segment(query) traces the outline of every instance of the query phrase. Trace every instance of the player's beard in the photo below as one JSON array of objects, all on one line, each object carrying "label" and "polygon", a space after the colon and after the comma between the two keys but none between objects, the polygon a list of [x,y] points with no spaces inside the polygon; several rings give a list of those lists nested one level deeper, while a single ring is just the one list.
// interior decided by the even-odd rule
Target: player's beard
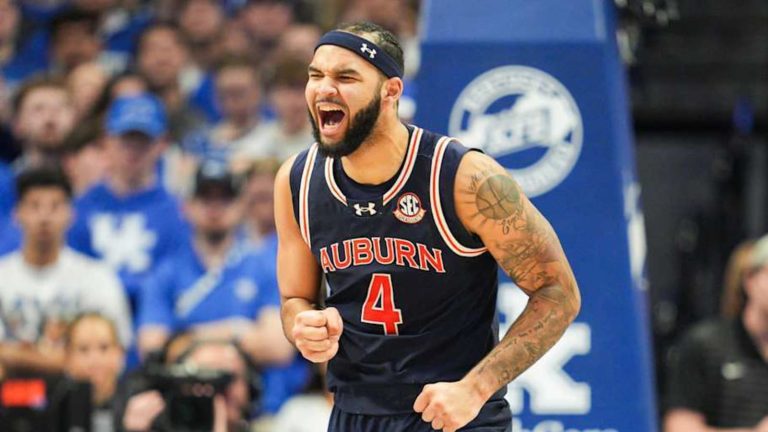
[{"label": "player's beard", "polygon": [[357,150],[370,135],[380,115],[381,97],[377,92],[371,102],[357,113],[349,122],[349,127],[343,138],[337,144],[328,144],[322,141],[319,129],[317,123],[312,117],[310,112],[310,122],[312,126],[313,136],[318,145],[318,150],[321,155],[325,157],[339,158],[351,154]]}]

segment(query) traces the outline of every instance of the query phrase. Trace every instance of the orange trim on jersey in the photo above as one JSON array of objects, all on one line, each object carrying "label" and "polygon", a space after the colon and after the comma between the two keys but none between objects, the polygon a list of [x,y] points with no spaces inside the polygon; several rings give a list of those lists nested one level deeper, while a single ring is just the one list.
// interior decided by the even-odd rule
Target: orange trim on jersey
[{"label": "orange trim on jersey", "polygon": [[[382,197],[382,202],[384,206],[399,193],[406,183],[413,170],[418,153],[419,146],[423,130],[415,126],[409,142],[409,143],[403,167],[397,179],[393,185]],[[327,158],[325,164],[325,174],[326,182],[332,195],[339,201],[347,206],[347,199],[339,187],[335,179],[333,171],[333,158]]]},{"label": "orange trim on jersey", "polygon": [[417,127],[414,127],[405,161],[404,167],[394,185],[383,196],[383,205],[385,205],[398,194],[405,184],[413,171],[423,130]]},{"label": "orange trim on jersey", "polygon": [[317,151],[317,144],[315,143],[310,149],[307,155],[300,185],[299,206],[299,223],[302,236],[309,247],[311,248],[308,210],[309,212],[309,203],[308,199],[309,193],[309,188]]},{"label": "orange trim on jersey", "polygon": [[345,195],[341,191],[335,181],[333,173],[333,163],[334,159],[329,157],[330,158],[326,158],[325,167],[325,176],[326,182],[332,195],[338,200],[346,206],[347,202]]},{"label": "orange trim on jersey", "polygon": [[433,156],[430,179],[430,189],[432,214],[437,228],[446,245],[455,253],[460,256],[469,257],[475,257],[481,255],[487,251],[487,247],[477,248],[470,248],[463,245],[455,238],[450,229],[443,213],[440,195],[440,175],[444,153],[451,138],[443,137],[438,142],[435,147],[435,152]]}]

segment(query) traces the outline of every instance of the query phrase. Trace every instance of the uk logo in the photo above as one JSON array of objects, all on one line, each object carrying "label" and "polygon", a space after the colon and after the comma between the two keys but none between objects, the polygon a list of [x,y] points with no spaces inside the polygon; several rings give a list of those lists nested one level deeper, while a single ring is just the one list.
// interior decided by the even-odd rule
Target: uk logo
[{"label": "uk logo", "polygon": [[398,199],[397,206],[394,212],[395,217],[402,222],[412,224],[420,222],[423,218],[426,212],[422,205],[420,200],[416,194],[408,192],[404,194]]},{"label": "uk logo", "polygon": [[353,206],[355,210],[355,214],[360,217],[365,216],[372,216],[377,214],[375,207],[375,202],[367,202],[367,206],[363,206],[359,203],[355,203]]},{"label": "uk logo", "polygon": [[583,133],[583,122],[578,106],[567,88],[554,77],[538,69],[522,66],[502,66],[490,70],[478,76],[463,89],[453,107],[449,122],[449,134],[455,136],[468,146],[480,148],[506,166],[528,196],[539,196],[558,186],[571,172],[581,152]]},{"label": "uk logo", "polygon": [[361,53],[367,53],[370,59],[373,59],[377,53],[375,49],[372,49],[368,47],[366,43],[363,43],[360,49]]},{"label": "uk logo", "polygon": [[138,273],[147,270],[152,264],[152,252],[157,242],[157,233],[149,228],[145,215],[141,213],[129,213],[121,216],[107,213],[98,213],[90,221],[90,228],[92,232],[93,247],[97,253],[101,255],[102,259],[114,269],[118,271],[126,269],[130,272]]}]

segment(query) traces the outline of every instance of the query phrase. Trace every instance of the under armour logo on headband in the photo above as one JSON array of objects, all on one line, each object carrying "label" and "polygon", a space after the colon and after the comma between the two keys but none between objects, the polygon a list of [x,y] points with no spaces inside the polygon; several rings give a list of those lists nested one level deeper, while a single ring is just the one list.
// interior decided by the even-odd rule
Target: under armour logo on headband
[{"label": "under armour logo on headband", "polygon": [[368,53],[369,57],[369,58],[373,59],[377,53],[375,49],[368,48],[368,45],[365,43],[363,43],[360,49],[360,51],[364,53]]},{"label": "under armour logo on headband", "polygon": [[349,50],[371,64],[378,69],[388,78],[396,77],[403,78],[403,72],[401,64],[384,50],[371,41],[354,34],[343,31],[335,30],[329,32],[322,36],[315,48],[315,50],[324,45],[335,45]]}]

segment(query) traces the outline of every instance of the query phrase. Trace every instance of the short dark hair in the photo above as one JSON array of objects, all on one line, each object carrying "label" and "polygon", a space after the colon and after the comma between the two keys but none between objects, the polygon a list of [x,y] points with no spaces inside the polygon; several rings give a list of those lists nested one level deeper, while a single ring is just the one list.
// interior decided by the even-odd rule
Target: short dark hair
[{"label": "short dark hair", "polygon": [[99,18],[97,13],[85,11],[75,8],[68,8],[54,16],[50,24],[50,35],[51,41],[55,41],[63,27],[72,24],[80,24],[86,26],[88,31],[91,35],[96,36],[98,32]]},{"label": "short dark hair", "polygon": [[393,58],[401,70],[404,70],[404,60],[403,49],[397,38],[393,33],[381,26],[371,22],[363,21],[352,23],[344,23],[339,26],[337,30],[348,32],[359,36],[368,38],[382,49]]},{"label": "short dark hair", "polygon": [[24,81],[14,94],[12,101],[12,107],[14,116],[18,115],[25,98],[35,90],[43,88],[52,88],[59,89],[69,94],[69,90],[64,78],[60,76],[43,75],[36,75]]},{"label": "short dark hair", "polygon": [[50,164],[44,164],[44,165],[28,168],[23,171],[17,176],[16,185],[17,202],[21,202],[24,197],[29,191],[39,188],[47,188],[51,187],[58,188],[64,192],[67,198],[71,199],[73,194],[72,187],[67,177],[59,166]]},{"label": "short dark hair", "polygon": [[189,45],[180,28],[174,21],[167,21],[156,21],[143,29],[139,34],[136,40],[136,57],[140,53],[145,42],[149,34],[158,30],[170,30],[175,36],[179,44],[185,49],[189,49]]},{"label": "short dark hair", "polygon": [[226,55],[213,66],[213,74],[216,76],[226,69],[249,69],[253,72],[253,76],[260,85],[261,83],[261,72],[259,64],[248,57],[236,55]]}]

